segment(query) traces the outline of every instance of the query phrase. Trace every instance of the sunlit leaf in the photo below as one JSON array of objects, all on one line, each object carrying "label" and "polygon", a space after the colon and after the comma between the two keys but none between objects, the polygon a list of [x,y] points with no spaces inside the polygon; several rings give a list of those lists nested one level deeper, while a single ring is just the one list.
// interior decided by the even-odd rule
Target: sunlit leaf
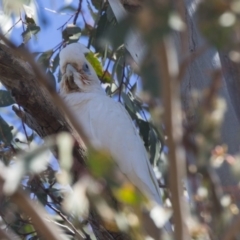
[{"label": "sunlit leaf", "polygon": [[97,75],[101,82],[106,83],[111,83],[112,81],[112,79],[110,73],[108,71],[104,72],[100,61],[98,59],[94,54],[93,52],[89,52],[85,54],[85,56],[86,58],[93,67]]},{"label": "sunlit leaf", "polygon": [[35,230],[32,224],[26,224],[26,226],[25,224],[23,228],[26,234],[27,233],[35,232]]},{"label": "sunlit leaf", "polygon": [[112,167],[113,169],[114,163],[112,159],[108,153],[104,151],[98,151],[90,150],[88,154],[88,161],[87,161],[89,168],[94,176],[97,177],[103,177],[109,175],[111,172]]},{"label": "sunlit leaf", "polygon": [[9,91],[4,90],[0,90],[0,107],[4,107],[14,104],[15,102],[11,95]]},{"label": "sunlit leaf", "polygon": [[132,205],[136,205],[142,202],[144,198],[143,197],[143,196],[132,184],[128,183],[124,184],[124,185],[117,189],[113,189],[113,193],[117,200],[118,200],[121,202]]}]

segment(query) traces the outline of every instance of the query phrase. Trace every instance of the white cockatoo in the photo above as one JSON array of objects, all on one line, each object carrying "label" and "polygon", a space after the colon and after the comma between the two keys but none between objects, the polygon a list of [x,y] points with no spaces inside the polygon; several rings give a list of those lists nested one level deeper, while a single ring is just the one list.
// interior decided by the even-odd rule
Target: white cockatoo
[{"label": "white cockatoo", "polygon": [[62,78],[60,90],[60,94],[74,115],[76,119],[82,127],[91,145],[97,149],[104,149],[108,151],[116,162],[121,172],[141,191],[148,195],[148,197],[157,203],[162,204],[161,196],[157,180],[151,165],[148,159],[148,156],[142,140],[139,135],[129,115],[123,106],[106,95],[102,87],[95,71],[84,55],[90,51],[85,46],[79,43],[72,43],[64,48],[60,53],[60,69],[62,74]]}]

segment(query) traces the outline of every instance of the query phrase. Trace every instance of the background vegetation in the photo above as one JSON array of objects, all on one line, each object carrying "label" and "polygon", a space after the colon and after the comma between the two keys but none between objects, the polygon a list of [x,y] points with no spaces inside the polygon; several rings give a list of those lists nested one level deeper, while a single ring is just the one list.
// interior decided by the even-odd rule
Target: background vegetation
[{"label": "background vegetation", "polygon": [[[60,9],[49,9],[55,13],[70,16],[59,28],[61,35],[56,46],[43,52],[32,50],[34,44],[43,44],[38,39],[39,34],[51,25],[44,17],[43,2],[2,0],[0,43],[0,78],[2,85],[0,92],[0,160],[0,233],[1,239],[144,239],[222,239],[226,240],[238,239],[240,222],[238,180],[240,175],[239,154],[240,127],[239,120],[239,64],[240,60],[239,39],[239,22],[240,0],[226,1],[222,0],[190,1],[98,0],[78,0],[77,5],[68,3]],[[155,207],[132,185],[123,178],[107,154],[91,150],[86,153],[83,146],[78,146],[69,133],[70,128],[63,116],[67,115],[72,124],[81,136],[81,128],[72,116],[57,93],[61,79],[59,68],[59,52],[65,45],[79,41],[84,43],[94,52],[89,57],[107,94],[124,105],[139,131],[149,155],[149,159],[153,166],[158,177],[163,199],[163,206]],[[168,225],[174,225],[174,231],[169,230]]]}]

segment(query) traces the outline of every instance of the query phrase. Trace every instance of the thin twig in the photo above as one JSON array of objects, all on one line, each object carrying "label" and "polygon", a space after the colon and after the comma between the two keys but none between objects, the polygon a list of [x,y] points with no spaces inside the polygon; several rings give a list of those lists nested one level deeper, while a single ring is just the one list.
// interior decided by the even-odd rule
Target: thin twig
[{"label": "thin twig", "polygon": [[64,26],[68,24],[71,19],[76,15],[74,14],[73,13],[70,17],[63,25],[56,29],[58,30],[62,29],[61,30],[65,27]]},{"label": "thin twig", "polygon": [[79,3],[78,8],[73,21],[73,24],[76,25],[76,22],[78,18],[80,11],[81,13],[82,4],[82,0],[79,0]]},{"label": "thin twig", "polygon": [[21,21],[21,17],[17,22],[14,22],[16,23],[12,25],[10,29],[9,27],[9,30],[3,35],[6,36],[17,24]]},{"label": "thin twig", "polygon": [[49,203],[47,203],[47,206],[57,213],[61,218],[65,221],[69,228],[71,228],[75,234],[76,239],[83,239],[81,235],[71,222],[69,221],[65,215],[63,215],[63,213],[54,207]]},{"label": "thin twig", "polygon": [[46,213],[43,207],[42,207],[29,199],[19,190],[13,194],[10,198],[21,210],[29,216],[31,216],[32,221],[34,226],[44,239],[48,239],[57,240],[61,239],[59,235],[60,231],[56,226],[45,221],[44,217],[42,216],[46,214]]},{"label": "thin twig", "polygon": [[180,36],[181,42],[180,41],[181,49],[181,54],[180,56],[184,57],[188,52],[188,43],[189,41],[188,36],[189,36],[187,24],[187,17],[186,11],[185,4],[184,0],[175,0],[176,4],[176,7],[179,14],[181,18],[185,24],[186,25],[184,30],[180,32]]}]

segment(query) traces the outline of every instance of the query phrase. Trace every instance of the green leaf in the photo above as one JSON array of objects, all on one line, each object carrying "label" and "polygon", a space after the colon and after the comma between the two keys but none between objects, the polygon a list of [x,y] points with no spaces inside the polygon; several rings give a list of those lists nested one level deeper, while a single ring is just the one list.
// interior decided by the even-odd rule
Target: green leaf
[{"label": "green leaf", "polygon": [[107,14],[105,11],[101,16],[98,22],[97,28],[96,31],[96,38],[98,39],[103,36],[104,31],[106,31],[110,25],[110,23],[107,18]]},{"label": "green leaf", "polygon": [[97,75],[101,82],[106,83],[111,83],[112,81],[111,75],[108,71],[104,72],[100,61],[98,59],[93,52],[89,52],[85,54],[85,56],[89,63],[91,64],[95,71]]},{"label": "green leaf", "polygon": [[75,25],[68,25],[62,32],[62,37],[64,40],[70,42],[68,43],[76,42],[78,41],[81,35],[81,28]]},{"label": "green leaf", "polygon": [[[234,29],[236,29],[237,21],[233,24],[229,26],[221,26],[219,19],[224,13],[229,12],[229,6],[230,8],[228,1],[220,1],[215,3],[213,2],[203,1],[199,4],[198,11],[199,19],[201,19],[201,21],[199,21],[199,26],[202,33],[211,44],[215,45],[218,49],[222,49],[228,46],[232,47],[234,44]],[[234,14],[234,11],[230,13]]]},{"label": "green leaf", "polygon": [[36,35],[40,30],[40,27],[35,24],[28,24],[27,28],[22,34],[24,44],[25,43],[26,43],[30,40],[32,36]]},{"label": "green leaf", "polygon": [[104,12],[100,17],[99,21],[98,22],[94,38],[95,38],[93,44],[93,45],[95,48],[97,52],[101,52],[101,47],[100,47],[101,45],[98,41],[104,38],[106,31],[107,33],[111,24],[109,21],[108,21],[106,12]]},{"label": "green leaf", "polygon": [[97,19],[97,13],[94,12],[89,1],[87,0],[87,6],[92,18],[95,20]]},{"label": "green leaf", "polygon": [[13,130],[13,127],[8,125],[8,124],[0,115],[0,141],[4,142],[7,146],[8,145],[10,144],[13,137],[13,135],[11,131]]},{"label": "green leaf", "polygon": [[116,21],[116,19],[111,7],[110,8],[110,4],[107,8],[106,12],[107,16],[107,18],[109,22]]},{"label": "green leaf", "polygon": [[0,107],[4,107],[14,104],[15,102],[11,95],[9,91],[4,90],[0,90]]},{"label": "green leaf", "polygon": [[32,133],[29,137],[28,135],[28,139],[27,139],[30,144],[33,140],[35,136],[35,133],[33,131]]},{"label": "green leaf", "polygon": [[29,224],[25,224],[23,228],[22,228],[26,234],[27,233],[35,232],[35,230],[33,226],[34,225]]},{"label": "green leaf", "polygon": [[133,102],[128,94],[127,94],[123,92],[122,92],[121,96],[122,96],[125,106],[128,112],[132,118],[132,119],[136,119],[137,118],[136,114],[137,112]]},{"label": "green leaf", "polygon": [[112,159],[108,153],[104,151],[100,151],[90,150],[88,153],[88,159],[87,163],[89,167],[90,170],[95,177],[105,177],[111,174],[112,170],[112,169],[114,166],[115,165]]},{"label": "green leaf", "polygon": [[141,74],[143,85],[143,89],[148,92],[150,92],[153,96],[154,97],[159,97],[161,84],[160,86],[160,84],[158,71],[159,71],[158,67],[155,61],[152,57],[148,56],[150,57],[146,57],[145,61],[141,68]]},{"label": "green leaf", "polygon": [[144,199],[144,197],[136,188],[136,187],[129,183],[126,183],[122,185],[121,188],[115,189],[113,189],[113,193],[117,200],[126,204],[133,205],[138,205],[142,203]]},{"label": "green leaf", "polygon": [[91,0],[92,5],[98,10],[100,10],[102,5],[102,1],[96,0]]},{"label": "green leaf", "polygon": [[137,82],[136,82],[131,86],[130,91],[134,96],[135,96],[137,89]]},{"label": "green leaf", "polygon": [[[107,30],[100,36],[103,37],[108,42],[110,42],[114,50],[118,48],[120,46],[124,44],[125,38],[132,24],[131,24],[132,22],[130,18],[126,18],[117,24],[111,24],[107,21],[109,26]],[[107,16],[106,17],[107,19]]]},{"label": "green leaf", "polygon": [[149,123],[140,119],[137,119],[137,123],[139,127],[139,131],[141,136],[142,136],[144,143],[145,147],[147,148],[149,145],[149,134],[150,128]]},{"label": "green leaf", "polygon": [[42,53],[38,59],[38,63],[45,69],[49,67],[49,61],[53,53],[53,50],[51,49],[47,51],[43,53]]},{"label": "green leaf", "polygon": [[151,126],[149,133],[149,144],[150,160],[151,164],[155,166],[158,165],[158,161],[160,160],[160,153],[162,149],[162,144],[159,138],[157,131],[152,127]]}]

